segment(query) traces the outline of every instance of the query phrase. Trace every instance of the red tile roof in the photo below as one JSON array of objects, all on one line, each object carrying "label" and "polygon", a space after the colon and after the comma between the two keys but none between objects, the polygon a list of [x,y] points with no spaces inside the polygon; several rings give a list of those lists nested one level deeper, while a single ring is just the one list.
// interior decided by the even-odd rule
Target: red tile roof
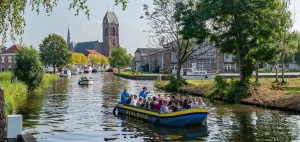
[{"label": "red tile roof", "polygon": [[95,50],[90,50],[86,49],[86,51],[87,51],[91,54],[103,56],[105,56]]},{"label": "red tile roof", "polygon": [[7,49],[4,53],[14,53],[21,48],[21,46],[16,44],[14,44],[14,45]]}]

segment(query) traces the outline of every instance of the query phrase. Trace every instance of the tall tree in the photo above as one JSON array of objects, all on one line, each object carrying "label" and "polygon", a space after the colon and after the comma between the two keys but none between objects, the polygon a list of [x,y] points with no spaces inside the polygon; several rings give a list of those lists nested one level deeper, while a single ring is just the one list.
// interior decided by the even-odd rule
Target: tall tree
[{"label": "tall tree", "polygon": [[113,49],[111,56],[109,59],[110,64],[111,66],[116,68],[118,69],[118,73],[120,73],[120,69],[123,68],[127,67],[129,66],[131,61],[131,57],[127,54],[127,50],[124,48],[120,48],[122,47]]},{"label": "tall tree", "polygon": [[100,56],[101,61],[100,64],[103,65],[108,65],[109,63],[109,59],[108,58],[104,56]]},{"label": "tall tree", "polygon": [[[148,24],[151,28],[148,32],[149,40],[149,46],[154,47],[160,47],[173,48],[176,53],[177,63],[177,71],[176,75],[178,80],[182,79],[181,78],[180,72],[184,63],[192,59],[197,58],[202,55],[214,48],[207,40],[207,31],[205,27],[206,22],[200,19],[196,19],[185,17],[191,13],[193,8],[195,8],[193,4],[194,0],[190,0],[189,3],[184,3],[180,5],[177,5],[178,10],[176,12],[176,4],[181,0],[153,0],[154,10],[151,12],[148,5],[144,5],[145,16],[140,17],[146,20]],[[183,30],[183,24],[191,24],[188,26],[192,26],[196,23],[203,26],[197,29],[197,33],[198,40],[196,43],[193,39],[190,34],[194,34],[187,30]],[[212,53],[213,56],[216,53]]]},{"label": "tall tree", "polygon": [[31,46],[30,48],[26,47],[22,47],[16,54],[16,63],[14,71],[15,76],[21,81],[25,83],[28,87],[28,90],[31,91],[35,89],[40,86],[43,82],[44,73],[43,66],[40,60],[40,57],[37,51]]},{"label": "tall tree", "polygon": [[71,62],[72,62],[72,55],[68,50],[67,42],[64,39],[64,38],[59,35],[55,34],[49,34],[47,37],[46,36],[40,45],[40,53],[42,62],[46,65],[53,65],[54,72],[55,74],[55,68],[59,66],[64,66]]},{"label": "tall tree", "polygon": [[[192,9],[192,14],[188,13],[182,13],[186,17],[183,30],[188,32],[193,37],[202,41],[202,37],[197,37],[199,33],[198,29],[203,29],[203,25],[202,22],[197,23],[197,19],[204,20],[206,24],[204,25],[209,31],[211,40],[215,41],[216,45],[220,49],[222,53],[229,53],[235,55],[240,74],[240,80],[231,93],[236,96],[240,96],[248,94],[249,88],[249,81],[255,67],[255,62],[262,60],[270,60],[256,57],[264,54],[252,54],[262,52],[266,49],[270,48],[271,43],[276,42],[272,37],[279,35],[282,30],[280,24],[290,19],[289,14],[285,11],[280,10],[285,9],[284,4],[279,0],[249,0],[245,1],[241,0],[199,0],[191,5],[197,8]],[[182,6],[180,7],[188,7],[188,5],[179,2]],[[195,19],[194,22],[188,22],[189,19]],[[180,8],[178,11],[182,11]],[[184,35],[188,35],[186,32]],[[281,22],[276,22],[281,20]]]},{"label": "tall tree", "polygon": [[[2,43],[5,43],[7,39],[6,35],[10,33],[10,38],[12,41],[16,41],[16,37],[19,36],[22,43],[22,35],[24,32],[24,28],[26,24],[24,15],[25,13],[26,7],[30,6],[28,7],[32,10],[30,11],[35,11],[38,15],[42,9],[43,10],[49,15],[53,11],[54,7],[58,5],[59,2],[64,1],[65,3],[65,0],[1,0],[0,3],[0,34],[2,37]],[[82,10],[87,16],[89,20],[90,15],[89,13],[89,9],[87,5],[87,0],[72,0],[69,5],[69,10],[73,9],[74,10],[76,11],[75,16],[79,15],[79,14]],[[116,4],[121,3],[123,7],[123,11],[126,7],[128,2],[127,0],[114,0]]]},{"label": "tall tree", "polygon": [[88,59],[88,60],[92,65],[93,68],[96,64],[97,65],[101,63],[101,57],[98,55],[93,54],[89,54]]}]

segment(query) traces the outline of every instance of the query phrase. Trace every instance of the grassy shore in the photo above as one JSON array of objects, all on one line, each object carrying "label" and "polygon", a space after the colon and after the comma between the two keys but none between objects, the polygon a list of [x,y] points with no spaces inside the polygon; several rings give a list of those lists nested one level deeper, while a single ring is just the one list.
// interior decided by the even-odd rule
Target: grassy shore
[{"label": "grassy shore", "polygon": [[[287,109],[296,111],[300,111],[300,78],[288,78],[284,80],[288,83],[283,85],[277,83],[273,83],[275,79],[271,78],[260,78],[259,80],[260,84],[257,88],[251,87],[251,96],[246,98],[242,99],[242,103],[261,106],[266,107],[278,108],[283,109]],[[214,89],[214,80],[187,80],[188,85],[181,87],[179,90],[180,93],[183,93],[208,97],[210,96]],[[163,89],[168,83],[168,81],[155,81],[155,88]],[[251,79],[251,84],[254,84],[255,79]]]},{"label": "grassy shore", "polygon": [[[23,83],[21,82],[11,83],[11,72],[2,72],[4,73],[0,73],[0,79],[2,87],[4,90],[5,102],[6,110],[6,114],[10,114],[13,112],[14,108],[18,102],[20,102],[25,99],[28,93],[27,90],[27,86]],[[51,83],[56,79],[58,78],[57,74],[46,74],[43,80],[44,80],[44,84],[34,91],[34,93],[42,93],[49,85]]]}]

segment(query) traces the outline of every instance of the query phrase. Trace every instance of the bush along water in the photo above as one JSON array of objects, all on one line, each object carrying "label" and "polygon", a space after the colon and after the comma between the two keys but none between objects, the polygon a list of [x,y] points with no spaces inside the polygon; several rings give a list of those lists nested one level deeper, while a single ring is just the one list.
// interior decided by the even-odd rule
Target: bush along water
[{"label": "bush along water", "polygon": [[174,76],[172,75],[170,79],[170,81],[168,85],[164,88],[166,92],[178,92],[179,88],[183,86],[188,84],[185,79],[176,80],[178,79],[174,77],[176,76]]},{"label": "bush along water", "polygon": [[214,90],[210,96],[210,99],[215,100],[222,100],[228,103],[235,103],[240,102],[241,99],[247,97],[250,93],[250,88],[249,83],[247,83],[238,79],[231,79],[230,81],[226,81],[228,80],[222,78],[221,76],[217,75],[214,82]]}]

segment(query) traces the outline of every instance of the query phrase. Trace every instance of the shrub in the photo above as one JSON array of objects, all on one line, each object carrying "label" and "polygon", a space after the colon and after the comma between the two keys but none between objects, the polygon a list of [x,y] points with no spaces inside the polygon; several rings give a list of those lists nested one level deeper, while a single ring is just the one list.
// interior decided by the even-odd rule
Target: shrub
[{"label": "shrub", "polygon": [[16,63],[14,71],[15,76],[19,78],[18,79],[25,83],[28,87],[29,91],[31,91],[39,87],[43,82],[44,72],[42,64],[40,60],[40,57],[38,53],[33,47],[27,48],[28,47],[23,47],[17,52],[16,57]]},{"label": "shrub", "polygon": [[221,99],[223,100],[226,96],[228,93],[230,89],[230,84],[226,82],[226,80],[221,77],[222,76],[217,75],[214,80],[214,88],[215,88],[211,95],[210,96],[211,99]]},{"label": "shrub", "polygon": [[165,91],[170,92],[178,92],[179,88],[183,86],[183,85],[187,85],[188,84],[185,79],[176,80],[178,79],[174,78],[176,77],[172,75],[170,79],[170,83],[165,87]]},{"label": "shrub", "polygon": [[158,89],[164,89],[169,83],[169,81],[164,81],[157,79],[156,79],[154,83],[154,87],[156,87]]},{"label": "shrub", "polygon": [[229,103],[233,103],[240,102],[242,98],[246,98],[245,97],[250,95],[250,88],[249,83],[238,80],[236,80],[232,82],[232,86],[230,92],[229,90],[227,97],[226,95],[225,101]]}]

